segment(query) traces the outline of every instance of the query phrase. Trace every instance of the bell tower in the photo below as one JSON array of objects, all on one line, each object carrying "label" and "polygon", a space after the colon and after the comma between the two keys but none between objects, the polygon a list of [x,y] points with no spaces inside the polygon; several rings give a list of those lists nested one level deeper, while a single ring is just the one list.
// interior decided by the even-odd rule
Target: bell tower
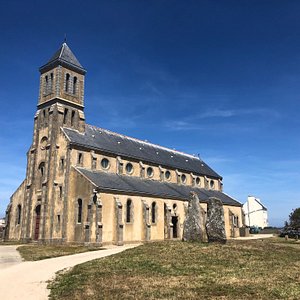
[{"label": "bell tower", "polygon": [[46,114],[44,110],[51,107],[53,108],[53,104],[57,104],[57,109],[60,114],[62,114],[62,118],[59,118],[57,125],[76,129],[80,131],[84,131],[84,120],[85,120],[83,111],[84,107],[84,82],[86,71],[82,66],[66,43],[64,42],[60,48],[55,53],[46,64],[40,67],[40,84],[38,106],[38,111],[42,112],[42,114]]},{"label": "bell tower", "polygon": [[[73,129],[83,133],[85,129],[84,104],[84,82],[86,71],[79,62],[66,43],[64,42],[47,63],[40,68],[40,80],[38,104],[34,119],[33,139],[32,144],[27,154],[27,165],[25,185],[24,206],[23,211],[24,219],[21,234],[21,238],[27,240],[52,240],[54,232],[54,208],[56,202],[64,203],[57,201],[59,195],[63,195],[67,185],[66,173],[67,168],[66,166],[70,164],[69,159],[68,149],[64,149],[62,145],[66,140],[61,128],[65,127]],[[61,233],[61,239],[65,235]]]}]

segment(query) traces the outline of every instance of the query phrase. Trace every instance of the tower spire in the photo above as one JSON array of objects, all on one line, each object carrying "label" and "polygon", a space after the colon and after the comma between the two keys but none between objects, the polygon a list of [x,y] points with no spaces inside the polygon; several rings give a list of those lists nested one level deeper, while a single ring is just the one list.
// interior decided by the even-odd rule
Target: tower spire
[{"label": "tower spire", "polygon": [[46,64],[41,67],[40,68],[40,72],[43,73],[59,65],[66,67],[74,71],[84,75],[86,72],[85,70],[66,43],[66,34],[65,37],[65,41],[61,46],[50,59]]}]

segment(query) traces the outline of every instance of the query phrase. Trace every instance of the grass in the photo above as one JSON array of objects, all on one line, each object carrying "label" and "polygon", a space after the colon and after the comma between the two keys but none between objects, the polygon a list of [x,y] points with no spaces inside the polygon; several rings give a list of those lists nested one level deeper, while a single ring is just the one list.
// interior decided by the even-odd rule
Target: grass
[{"label": "grass", "polygon": [[68,255],[86,252],[89,251],[101,250],[101,248],[95,247],[74,246],[66,245],[45,245],[27,244],[29,245],[24,245],[17,248],[17,249],[24,260],[29,261],[35,261],[50,258]]},{"label": "grass", "polygon": [[49,286],[51,290],[50,299],[71,300],[83,299],[212,299],[300,299],[300,244],[290,240],[285,243],[279,238],[245,241],[230,241],[226,245],[210,244],[187,243],[178,241],[149,243],[136,248],[127,250],[114,256],[96,260],[75,266],[72,270],[58,274],[56,278]]},{"label": "grass", "polygon": [[20,241],[0,241],[0,246],[5,246],[16,245],[20,245],[25,244]]}]

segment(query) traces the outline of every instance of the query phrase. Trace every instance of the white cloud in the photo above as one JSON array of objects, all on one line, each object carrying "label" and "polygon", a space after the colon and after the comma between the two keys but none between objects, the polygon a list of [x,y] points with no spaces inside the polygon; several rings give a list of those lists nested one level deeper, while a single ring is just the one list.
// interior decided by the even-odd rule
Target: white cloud
[{"label": "white cloud", "polygon": [[216,109],[208,110],[193,117],[194,119],[213,118],[227,118],[236,116],[255,115],[271,117],[277,118],[280,117],[280,113],[276,111],[268,109],[260,108],[255,108],[251,109]]}]

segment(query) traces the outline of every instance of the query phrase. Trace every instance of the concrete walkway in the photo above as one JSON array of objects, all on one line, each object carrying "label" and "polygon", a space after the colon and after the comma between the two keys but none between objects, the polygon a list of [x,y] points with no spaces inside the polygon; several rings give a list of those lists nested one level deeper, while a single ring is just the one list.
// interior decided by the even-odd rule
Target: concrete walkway
[{"label": "concrete walkway", "polygon": [[19,246],[0,246],[0,253],[1,257],[0,262],[0,298],[4,300],[18,299],[35,300],[44,300],[48,299],[49,291],[47,288],[47,281],[54,278],[56,272],[63,269],[72,267],[76,265],[87,261],[112,255],[137,246],[137,244],[133,245],[117,246],[111,246],[105,250],[93,251],[72,255],[38,261],[32,262],[21,262],[20,256],[18,255],[18,251],[14,250]]},{"label": "concrete walkway", "polygon": [[[17,264],[21,263],[22,261],[21,257],[19,253],[19,252],[15,249],[21,245],[16,245],[18,246],[0,246],[0,274],[3,269],[10,267]],[[0,291],[1,293],[1,289]]]},{"label": "concrete walkway", "polygon": [[249,240],[262,239],[274,237],[274,235],[272,234],[252,234],[254,235],[250,235],[249,237],[241,237],[233,238],[233,240]]}]

